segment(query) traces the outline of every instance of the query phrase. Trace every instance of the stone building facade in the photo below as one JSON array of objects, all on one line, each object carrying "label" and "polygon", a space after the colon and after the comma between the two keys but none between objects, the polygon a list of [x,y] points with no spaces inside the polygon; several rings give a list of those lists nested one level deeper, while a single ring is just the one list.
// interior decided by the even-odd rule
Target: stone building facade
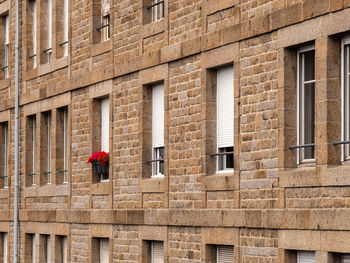
[{"label": "stone building facade", "polygon": [[[20,186],[19,263],[62,262],[150,262],[183,263],[187,262],[300,263],[348,263],[350,251],[350,195],[349,136],[350,0],[155,0],[20,0],[20,94],[19,139]],[[15,0],[0,0],[0,262],[13,262],[14,145]],[[218,148],[219,126],[220,69],[231,67],[233,114],[230,118],[232,147]],[[103,149],[110,152],[109,173],[103,177],[94,172],[87,160],[92,153]],[[161,84],[163,94],[161,121],[155,123],[155,86]],[[157,123],[162,125],[159,136],[154,136]],[[220,160],[225,162],[224,169],[218,168]]]}]

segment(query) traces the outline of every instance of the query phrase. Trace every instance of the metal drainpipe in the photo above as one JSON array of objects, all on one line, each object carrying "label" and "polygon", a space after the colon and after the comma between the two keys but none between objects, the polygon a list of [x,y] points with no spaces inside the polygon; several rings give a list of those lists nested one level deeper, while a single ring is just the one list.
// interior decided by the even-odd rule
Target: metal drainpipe
[{"label": "metal drainpipe", "polygon": [[18,153],[19,143],[18,139],[19,135],[18,119],[19,115],[19,0],[16,0],[16,4],[15,25],[16,26],[15,31],[15,147],[14,151],[15,165],[15,184],[14,195],[15,193],[14,200],[14,263],[18,263],[18,231],[19,219],[18,221],[19,207],[18,203],[19,187],[18,183],[19,181],[19,166]]}]

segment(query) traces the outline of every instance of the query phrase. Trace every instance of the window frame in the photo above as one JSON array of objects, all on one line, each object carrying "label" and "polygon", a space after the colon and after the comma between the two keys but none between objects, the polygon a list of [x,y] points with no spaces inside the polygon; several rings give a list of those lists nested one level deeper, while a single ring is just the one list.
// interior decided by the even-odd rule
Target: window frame
[{"label": "window frame", "polygon": [[9,69],[10,51],[10,23],[9,14],[8,14],[4,16],[4,20],[5,24],[4,23],[5,33],[5,43],[4,41],[5,49],[4,51],[5,53],[4,62],[5,60],[4,67],[1,69],[4,69],[5,73],[5,79],[9,78]]},{"label": "window frame", "polygon": [[[216,106],[216,154],[213,155],[216,156],[216,174],[225,173],[229,173],[234,171],[234,131],[235,133],[234,126],[234,116],[235,118],[234,105],[235,101],[234,94],[234,67],[234,64],[224,65],[216,68],[216,102],[215,100]],[[218,125],[219,119],[219,93],[218,80],[219,70],[228,69],[228,68],[232,69],[232,90],[229,92],[232,92],[232,128],[232,146],[225,146],[220,147],[219,142],[219,134],[220,134]],[[232,159],[233,168],[227,167],[227,160],[228,156],[232,156],[233,160]],[[231,148],[232,147],[232,154],[222,154],[224,153],[228,153],[227,148]],[[222,168],[224,169],[219,169],[220,165],[221,162],[223,164]],[[226,110],[225,113],[226,115]]]},{"label": "window frame", "polygon": [[[303,79],[303,74],[305,74],[304,67],[305,66],[303,57],[300,57],[305,53],[311,51],[315,51],[315,45],[307,45],[297,50],[297,146],[301,146],[305,145],[305,140],[304,136],[305,122],[303,118],[301,117],[301,113],[305,107],[303,101],[301,101],[301,98],[304,98],[305,90],[305,84],[313,83],[315,85],[314,89],[316,90],[316,70],[315,73],[315,79],[308,81],[305,83]],[[314,163],[316,158],[316,147],[312,146],[314,153],[314,158],[310,159],[305,159],[305,147],[297,148],[297,163],[298,165],[306,163]],[[314,129],[314,145],[316,141],[315,138],[315,126]],[[315,121],[315,116],[314,117],[314,123]],[[315,102],[315,97],[313,99]],[[316,69],[316,62],[315,67]],[[314,114],[315,115],[315,111]]]},{"label": "window frame", "polygon": [[[347,37],[342,38],[341,49],[341,104],[341,141],[349,141],[350,139],[350,80],[350,68],[348,68],[350,64],[350,36],[345,36]],[[350,160],[350,144],[346,143],[341,146],[341,160],[344,162]]]}]

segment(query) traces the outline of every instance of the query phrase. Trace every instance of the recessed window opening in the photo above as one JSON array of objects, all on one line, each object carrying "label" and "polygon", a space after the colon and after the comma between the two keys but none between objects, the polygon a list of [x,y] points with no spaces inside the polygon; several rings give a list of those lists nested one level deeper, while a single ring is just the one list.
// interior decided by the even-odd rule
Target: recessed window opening
[{"label": "recessed window opening", "polygon": [[32,47],[31,54],[29,54],[29,59],[33,59],[33,68],[36,68],[37,66],[36,49],[37,51],[37,39],[36,41],[37,35],[37,4],[36,0],[30,0],[29,3],[29,9],[32,16],[32,26],[31,30],[32,40]]},{"label": "recessed window opening", "polygon": [[4,60],[5,58],[4,65],[4,66],[0,69],[5,71],[5,78],[8,78],[9,76],[9,40],[9,23],[10,23],[9,19],[9,15],[5,15],[3,19],[4,19],[5,31],[5,55]]},{"label": "recessed window opening", "polygon": [[42,52],[47,54],[47,61],[48,63],[51,62],[52,50],[52,0],[47,0],[47,10],[46,14],[47,30],[47,46],[45,50]]},{"label": "recessed window opening", "polygon": [[308,162],[313,162],[315,158],[315,146],[314,148],[315,140],[315,54],[314,45],[302,48],[298,50],[298,63],[297,61],[298,69],[297,106],[297,115],[298,119],[297,124],[297,139],[299,148],[297,152],[298,156],[298,164]]},{"label": "recessed window opening", "polygon": [[101,31],[101,40],[104,41],[110,39],[110,0],[101,0],[101,26],[96,29]]},{"label": "recessed window opening", "polygon": [[163,18],[164,18],[164,0],[152,0],[152,4],[148,7],[147,8],[152,10],[152,22],[158,21],[159,20]]},{"label": "recessed window opening", "polygon": [[[101,126],[101,151],[103,151],[107,153],[109,152],[109,99],[108,97],[103,99],[100,102],[100,110],[101,122],[100,120]],[[101,176],[101,181],[108,181],[109,179],[109,174],[107,173],[102,173]]]},{"label": "recessed window opening", "polygon": [[345,161],[350,159],[350,84],[350,36],[343,39],[342,52],[342,104],[341,108],[342,122],[342,126],[341,135],[343,144],[342,145],[342,160]]},{"label": "recessed window opening", "polygon": [[37,153],[36,155],[37,150],[36,145],[37,145],[36,140],[36,119],[35,115],[28,118],[28,120],[29,128],[28,126],[29,132],[29,138],[27,139],[31,140],[31,145],[29,145],[31,149],[30,150],[30,157],[28,161],[30,162],[31,161],[32,163],[31,167],[31,171],[29,174],[30,177],[31,175],[32,181],[31,179],[32,185],[36,185],[37,183],[36,165],[37,157]]},{"label": "recessed window opening", "polygon": [[164,87],[163,83],[152,85],[152,150],[152,177],[160,177],[164,176]]},{"label": "recessed window opening", "polygon": [[313,251],[297,251],[297,263],[315,263],[315,252]]},{"label": "recessed window opening", "polygon": [[235,159],[233,153],[234,149],[233,145],[234,129],[233,121],[234,123],[234,87],[233,66],[228,66],[221,68],[217,69],[217,99],[216,103],[217,117],[217,155],[217,172],[223,172],[233,170],[234,166],[233,160]]},{"label": "recessed window opening", "polygon": [[68,56],[68,40],[69,34],[68,30],[69,18],[69,4],[68,0],[64,0],[63,13],[63,42],[58,45],[65,47],[64,48],[64,56]]},{"label": "recessed window opening", "polygon": [[2,174],[0,175],[3,179],[3,186],[4,188],[8,188],[8,155],[9,151],[8,146],[8,138],[9,140],[8,131],[8,123],[6,122],[1,125],[2,133],[3,137],[2,140],[3,142],[2,153],[0,153],[0,154],[2,158],[1,162]]}]

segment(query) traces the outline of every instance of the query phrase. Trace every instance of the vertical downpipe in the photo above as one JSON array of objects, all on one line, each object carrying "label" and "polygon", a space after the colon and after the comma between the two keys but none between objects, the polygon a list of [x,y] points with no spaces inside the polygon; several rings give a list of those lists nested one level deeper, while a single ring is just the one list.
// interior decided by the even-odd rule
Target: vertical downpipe
[{"label": "vertical downpipe", "polygon": [[15,184],[14,195],[15,193],[14,200],[14,261],[12,262],[17,263],[18,261],[18,221],[19,207],[18,203],[19,189],[19,162],[18,158],[19,140],[19,129],[18,125],[19,111],[19,0],[16,0],[16,5],[15,3],[16,8],[15,21],[15,76],[15,147],[14,151],[15,167]]}]

